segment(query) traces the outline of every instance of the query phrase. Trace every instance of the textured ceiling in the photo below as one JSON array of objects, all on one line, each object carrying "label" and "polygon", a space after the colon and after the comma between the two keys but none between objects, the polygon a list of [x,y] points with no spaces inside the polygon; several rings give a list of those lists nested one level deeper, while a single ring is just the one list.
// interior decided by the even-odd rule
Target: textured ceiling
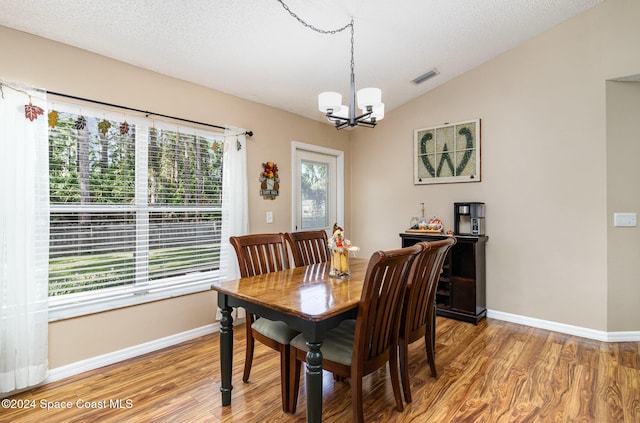
[{"label": "textured ceiling", "polygon": [[[0,0],[0,24],[87,50],[151,70],[315,119],[324,120],[317,108],[317,93],[324,91],[337,91],[348,96],[350,64],[350,31],[327,35],[317,33],[299,23],[275,0]],[[287,0],[289,8],[308,23],[322,29],[336,29],[355,19],[355,61],[356,89],[371,86],[381,87],[387,112],[603,1],[601,0],[367,0]],[[416,86],[410,81],[433,68],[438,68],[439,76]]]}]

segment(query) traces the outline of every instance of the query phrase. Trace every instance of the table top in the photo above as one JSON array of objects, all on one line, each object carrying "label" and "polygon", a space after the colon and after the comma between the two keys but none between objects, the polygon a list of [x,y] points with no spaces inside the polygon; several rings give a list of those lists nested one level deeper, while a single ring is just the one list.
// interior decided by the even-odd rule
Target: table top
[{"label": "table top", "polygon": [[359,302],[368,261],[362,258],[350,258],[350,278],[333,278],[329,276],[330,264],[327,262],[233,280],[213,283],[211,288],[222,294],[308,320],[313,321],[321,321],[357,307]]}]

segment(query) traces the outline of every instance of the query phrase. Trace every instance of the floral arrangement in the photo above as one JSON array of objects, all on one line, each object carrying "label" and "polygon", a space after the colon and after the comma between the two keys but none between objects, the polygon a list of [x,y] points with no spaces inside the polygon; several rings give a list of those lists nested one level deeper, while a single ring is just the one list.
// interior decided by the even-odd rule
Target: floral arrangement
[{"label": "floral arrangement", "polygon": [[265,178],[270,179],[277,178],[278,176],[278,165],[273,162],[265,162],[267,163],[262,163],[263,171],[262,176]]}]

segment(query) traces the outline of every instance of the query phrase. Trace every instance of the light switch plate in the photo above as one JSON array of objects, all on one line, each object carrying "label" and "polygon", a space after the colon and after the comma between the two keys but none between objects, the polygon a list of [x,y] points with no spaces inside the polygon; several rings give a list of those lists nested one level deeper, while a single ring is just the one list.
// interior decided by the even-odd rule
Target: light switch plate
[{"label": "light switch plate", "polygon": [[267,211],[266,214],[266,223],[273,223],[273,212],[271,211]]},{"label": "light switch plate", "polygon": [[633,227],[637,226],[637,213],[614,213],[614,227]]}]

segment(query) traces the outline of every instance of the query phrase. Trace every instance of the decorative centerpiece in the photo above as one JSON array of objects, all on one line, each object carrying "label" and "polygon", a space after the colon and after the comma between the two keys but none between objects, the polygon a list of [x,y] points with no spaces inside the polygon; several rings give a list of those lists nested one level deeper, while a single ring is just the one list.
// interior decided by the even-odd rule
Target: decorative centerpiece
[{"label": "decorative centerpiece", "polygon": [[260,175],[259,179],[261,183],[260,195],[262,195],[264,199],[268,199],[273,200],[278,196],[279,190],[279,184],[278,167],[276,163],[272,162],[262,163],[263,170]]},{"label": "decorative centerpiece", "polygon": [[405,231],[408,233],[414,233],[437,234],[443,234],[444,225],[440,219],[434,216],[434,217],[428,220],[421,218],[416,226]]},{"label": "decorative centerpiece", "polygon": [[438,233],[438,234],[442,233],[443,229],[443,224],[441,220],[434,216],[434,217],[429,220],[426,225],[426,231],[433,233]]},{"label": "decorative centerpiece", "polygon": [[350,276],[349,261],[349,252],[357,252],[360,248],[352,246],[350,240],[346,239],[344,235],[344,230],[335,223],[333,229],[333,236],[328,240],[328,244],[331,251],[331,259],[329,277],[346,278]]}]

